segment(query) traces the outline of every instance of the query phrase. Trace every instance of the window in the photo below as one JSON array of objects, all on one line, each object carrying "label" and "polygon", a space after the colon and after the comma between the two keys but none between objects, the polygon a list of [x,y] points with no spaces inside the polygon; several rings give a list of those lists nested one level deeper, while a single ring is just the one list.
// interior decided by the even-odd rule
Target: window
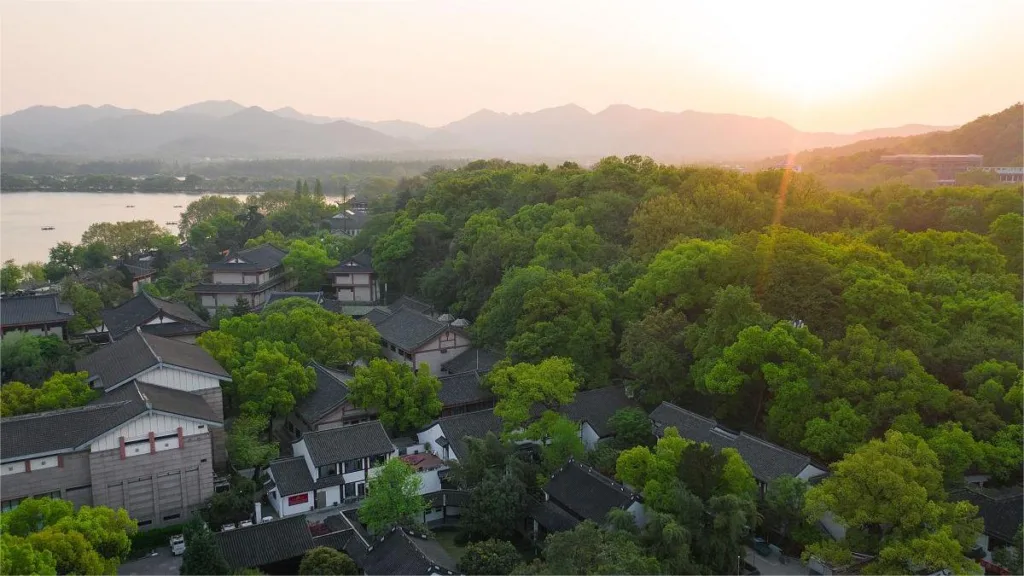
[{"label": "window", "polygon": [[344,486],[344,490],[343,497],[347,499],[347,498],[351,498],[356,496],[357,492],[356,483],[346,483]]},{"label": "window", "polygon": [[0,512],[7,512],[12,510],[16,508],[24,498],[18,498],[16,499],[6,500],[0,503]]},{"label": "window", "polygon": [[138,521],[137,525],[139,526],[137,527],[143,527],[148,526],[152,524],[152,520],[144,520],[142,521]]},{"label": "window", "polygon": [[363,470],[363,466],[364,462],[362,458],[352,460],[344,462],[344,472],[347,473],[355,472]]},{"label": "window", "polygon": [[174,513],[176,514],[166,515],[168,516],[163,516],[163,520],[166,521],[175,520],[180,518],[180,513]]},{"label": "window", "polygon": [[44,498],[61,499],[61,490],[45,493],[35,495],[34,498]]}]

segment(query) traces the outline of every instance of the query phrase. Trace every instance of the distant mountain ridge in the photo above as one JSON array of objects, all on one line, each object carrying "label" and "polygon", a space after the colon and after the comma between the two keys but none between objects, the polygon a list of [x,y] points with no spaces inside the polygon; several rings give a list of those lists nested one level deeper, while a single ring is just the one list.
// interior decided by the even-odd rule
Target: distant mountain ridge
[{"label": "distant mountain ridge", "polygon": [[842,146],[868,138],[915,135],[944,128],[915,124],[848,134],[802,132],[777,119],[688,111],[675,113],[615,105],[595,114],[573,104],[526,113],[508,114],[482,110],[437,129],[402,120],[370,121],[305,114],[288,106],[270,111],[228,100],[199,102],[157,115],[110,106],[61,108],[38,106],[0,117],[5,146],[29,153],[83,155],[94,157],[251,158],[288,157],[384,156],[397,153],[430,156],[498,156],[515,160],[542,157],[589,161],[610,155],[642,154],[666,162],[753,158],[825,146]]}]

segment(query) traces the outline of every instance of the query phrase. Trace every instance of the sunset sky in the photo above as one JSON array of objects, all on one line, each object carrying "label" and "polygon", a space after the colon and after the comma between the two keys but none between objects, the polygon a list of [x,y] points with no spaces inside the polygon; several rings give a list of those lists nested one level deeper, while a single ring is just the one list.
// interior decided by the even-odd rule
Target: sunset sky
[{"label": "sunset sky", "polygon": [[203,100],[227,99],[271,109],[289,105],[305,113],[372,120],[403,119],[438,126],[483,108],[519,113],[573,102],[595,112],[615,103],[671,111],[693,110],[776,117],[804,130],[850,131],[911,123],[956,125],[1024,99],[1024,1],[761,1],[667,2],[539,1],[389,1],[367,2],[237,1],[31,2],[4,0],[0,5],[0,105],[4,114],[33,105],[109,104],[158,112]]}]

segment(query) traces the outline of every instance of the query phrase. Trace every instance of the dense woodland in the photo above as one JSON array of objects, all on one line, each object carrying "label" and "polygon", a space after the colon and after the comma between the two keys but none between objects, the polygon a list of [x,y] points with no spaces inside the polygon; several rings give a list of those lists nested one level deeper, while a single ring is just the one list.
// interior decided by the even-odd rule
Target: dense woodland
[{"label": "dense woodland", "polygon": [[[316,182],[298,182],[293,190],[239,199],[206,197],[188,206],[179,229],[189,251],[182,255],[161,231],[127,223],[95,225],[78,246],[60,246],[32,273],[63,281],[85,329],[93,307],[117,303],[117,292],[82,286],[81,270],[157,247],[165,253],[153,293],[185,302],[204,265],[224,251],[271,241],[290,251],[285,263],[305,289],[322,286],[326,268],[367,248],[391,298],[408,293],[470,322],[473,343],[504,352],[506,359],[488,377],[507,427],[505,438],[484,439],[458,477],[476,495],[480,536],[489,532],[487,516],[518,519],[541,477],[582,451],[569,426],[554,413],[528,423],[530,401],[565,405],[577,390],[622,383],[648,408],[667,400],[833,465],[833,477],[814,488],[792,482],[770,488],[768,500],[758,503],[747,466],[728,453],[716,455],[670,434],[656,443],[641,432],[585,456],[593,465],[642,491],[657,520],[638,533],[586,524],[551,539],[541,560],[519,570],[532,573],[728,572],[747,531],[762,518],[818,556],[840,563],[853,551],[879,554],[876,573],[911,572],[919,566],[973,570],[963,559],[978,528],[974,508],[945,501],[967,471],[990,474],[997,485],[1020,482],[1022,433],[1021,284],[1024,238],[1020,188],[962,187],[921,190],[899,183],[856,192],[833,192],[811,175],[769,170],[755,174],[662,165],[637,156],[604,159],[591,169],[483,161],[409,178],[372,200],[372,220],[354,240],[324,233],[321,222],[336,211]],[[257,315],[243,308],[220,311],[199,342],[233,373],[226,400],[239,416],[229,444],[233,460],[258,468],[277,453],[268,443],[271,423],[314,386],[306,360],[339,367],[377,354],[372,328],[305,303],[284,301]],[[394,430],[412,429],[436,415],[436,382],[374,362],[357,374],[354,393],[366,404],[377,402]],[[485,471],[510,469],[514,436],[552,439],[538,460],[524,464],[517,483]],[[818,542],[808,521],[827,510],[849,523],[852,536],[839,545]],[[594,555],[578,567],[559,551],[573,549]],[[697,510],[724,520],[705,527]],[[622,430],[636,429],[623,414]],[[39,383],[48,377],[25,368]],[[863,482],[885,487],[881,496]]]}]

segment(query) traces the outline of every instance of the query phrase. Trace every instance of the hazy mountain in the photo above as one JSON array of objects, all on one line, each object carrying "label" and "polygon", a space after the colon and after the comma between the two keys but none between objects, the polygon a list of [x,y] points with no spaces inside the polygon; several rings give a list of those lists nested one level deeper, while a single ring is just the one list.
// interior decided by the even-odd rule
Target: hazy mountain
[{"label": "hazy mountain", "polygon": [[106,157],[159,155],[180,158],[213,157],[278,157],[394,154],[400,152],[423,156],[499,156],[514,159],[560,158],[588,161],[609,155],[641,154],[666,162],[754,158],[827,146],[841,146],[877,136],[918,134],[939,128],[913,125],[848,134],[802,132],[779,120],[727,114],[713,114],[690,111],[674,113],[616,105],[594,114],[574,104],[527,113],[507,114],[482,110],[438,129],[400,120],[377,122],[338,119],[301,113],[290,106],[271,111],[227,101],[206,101],[157,115],[111,107],[32,108],[1,117],[4,145],[32,153],[82,155]]}]

